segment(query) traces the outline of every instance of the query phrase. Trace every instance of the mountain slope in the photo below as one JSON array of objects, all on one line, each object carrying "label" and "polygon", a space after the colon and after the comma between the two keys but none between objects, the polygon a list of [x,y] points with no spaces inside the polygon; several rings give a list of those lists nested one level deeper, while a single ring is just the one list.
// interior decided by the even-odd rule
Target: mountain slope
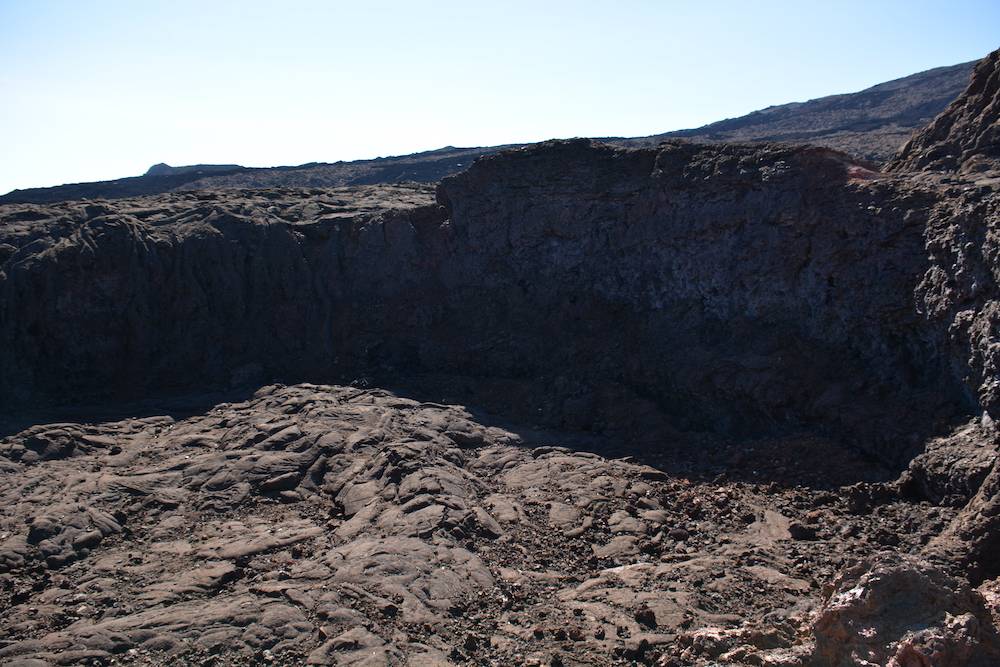
[{"label": "mountain slope", "polygon": [[949,105],[946,111],[908,141],[890,167],[896,170],[929,169],[939,171],[953,170],[968,174],[996,171],[1000,171],[1000,51],[994,51],[976,66],[971,83],[965,93]]},{"label": "mountain slope", "polygon": [[465,169],[480,155],[498,152],[511,146],[460,148],[450,147],[408,155],[332,163],[309,163],[297,166],[285,166],[266,168],[249,168],[236,165],[198,165],[190,167],[172,167],[162,164],[154,165],[142,176],[105,181],[16,190],[0,197],[0,203],[51,203],[81,199],[111,199],[158,194],[177,190],[288,187],[335,187],[384,183],[417,182],[432,183]]},{"label": "mountain slope", "polygon": [[975,61],[946,67],[936,68],[877,85],[859,92],[829,96],[804,102],[774,106],[740,117],[716,122],[697,128],[664,133],[629,141],[632,145],[654,145],[668,138],[683,138],[714,142],[775,141],[816,144],[831,147],[865,159],[880,162],[890,158],[916,129],[927,124],[964,90],[968,83]]}]

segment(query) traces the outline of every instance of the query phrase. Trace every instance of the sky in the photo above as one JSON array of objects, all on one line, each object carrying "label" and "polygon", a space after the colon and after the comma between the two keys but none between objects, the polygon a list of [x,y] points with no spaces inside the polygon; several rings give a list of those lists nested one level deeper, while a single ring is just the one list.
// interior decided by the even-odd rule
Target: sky
[{"label": "sky", "polygon": [[1000,0],[879,0],[822,2],[618,0],[590,1],[306,1],[0,0],[0,191],[139,175],[153,164],[237,163],[247,166],[273,166],[397,155],[447,146],[482,146],[579,136],[638,136],[697,126],[772,105],[856,90],[926,69],[980,58],[1000,45]]}]

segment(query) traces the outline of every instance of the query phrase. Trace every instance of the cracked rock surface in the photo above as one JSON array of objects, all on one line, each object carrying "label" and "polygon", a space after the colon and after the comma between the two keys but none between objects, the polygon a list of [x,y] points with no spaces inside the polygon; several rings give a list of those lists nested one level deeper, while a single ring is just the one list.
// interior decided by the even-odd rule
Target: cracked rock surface
[{"label": "cracked rock surface", "polygon": [[[0,660],[55,663],[326,664],[598,664],[708,659],[713,650],[695,630],[761,621],[785,623],[823,603],[822,584],[844,565],[870,556],[918,550],[958,511],[889,498],[858,514],[845,487],[817,488],[666,472],[698,469],[696,447],[670,462],[599,453],[606,445],[592,434],[520,428],[462,406],[417,400],[384,390],[322,385],[273,385],[240,402],[221,403],[186,417],[159,415],[104,422],[38,425],[0,441],[0,502],[4,503],[0,547]],[[760,442],[746,465],[764,464],[779,445],[809,452],[808,442]],[[809,475],[806,455],[784,472],[788,479]],[[800,654],[814,645],[777,637]]]}]

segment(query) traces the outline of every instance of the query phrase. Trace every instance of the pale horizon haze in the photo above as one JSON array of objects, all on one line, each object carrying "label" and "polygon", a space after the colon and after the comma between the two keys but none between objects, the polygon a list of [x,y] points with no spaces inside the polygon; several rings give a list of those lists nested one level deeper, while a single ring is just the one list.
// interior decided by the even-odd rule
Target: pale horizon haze
[{"label": "pale horizon haze", "polygon": [[916,1],[812,3],[790,2],[451,2],[236,2],[0,1],[0,191],[140,175],[152,164],[234,163],[254,167],[373,158],[452,146],[486,146],[579,136],[640,136],[703,125],[772,105],[849,92],[928,69],[977,59],[1000,46],[1000,2],[959,0],[948,3]]}]

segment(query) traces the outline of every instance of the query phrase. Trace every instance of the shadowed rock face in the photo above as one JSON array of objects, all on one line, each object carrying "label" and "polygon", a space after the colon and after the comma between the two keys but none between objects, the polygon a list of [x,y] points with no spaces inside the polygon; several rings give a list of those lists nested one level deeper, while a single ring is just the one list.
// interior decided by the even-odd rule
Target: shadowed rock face
[{"label": "shadowed rock face", "polygon": [[[844,425],[897,433],[901,412],[888,416],[886,407],[897,399],[917,409],[901,420],[914,427],[929,414],[944,414],[961,398],[940,354],[941,333],[926,325],[913,291],[928,269],[923,234],[928,212],[939,196],[898,181],[866,182],[867,172],[830,150],[664,145],[656,152],[623,153],[582,144],[561,144],[547,151],[526,151],[479,162],[477,167],[442,184],[438,197],[450,210],[455,235],[499,273],[485,288],[503,316],[488,330],[510,332],[500,359],[538,358],[571,369],[584,357],[600,377],[620,380],[643,394],[661,398],[664,408],[700,427],[742,428],[792,420]],[[505,287],[522,285],[523,296]]]},{"label": "shadowed rock face", "polygon": [[389,187],[377,190],[269,192],[227,197],[198,193],[104,204],[68,204],[50,208],[14,207],[5,227],[8,252],[4,266],[4,339],[16,348],[8,351],[4,401],[46,396],[80,399],[89,395],[122,396],[174,388],[220,386],[257,380],[263,371],[303,375],[307,369],[327,370],[339,353],[334,336],[343,330],[333,305],[346,302],[343,267],[361,268],[344,254],[357,251],[374,264],[383,228],[421,219],[427,208],[435,215],[430,189]]},{"label": "shadowed rock face", "polygon": [[576,410],[602,421],[595,395],[611,384],[652,399],[680,428],[739,433],[767,431],[777,425],[807,423],[859,435],[887,461],[906,458],[921,435],[974,403],[959,384],[970,371],[949,352],[948,328],[927,319],[918,289],[935,266],[928,259],[925,236],[937,208],[951,210],[943,191],[873,174],[828,149],[667,144],[655,150],[624,150],[578,141],[552,143],[480,160],[470,171],[442,182],[434,205],[426,188],[402,187],[344,191],[259,191],[172,195],[102,204],[8,207],[3,211],[7,252],[2,283],[3,399],[8,404],[106,394],[119,397],[194,386],[223,386],[246,379],[328,377],[332,374],[442,372],[482,377],[565,378],[567,387],[555,388],[556,413]]}]

